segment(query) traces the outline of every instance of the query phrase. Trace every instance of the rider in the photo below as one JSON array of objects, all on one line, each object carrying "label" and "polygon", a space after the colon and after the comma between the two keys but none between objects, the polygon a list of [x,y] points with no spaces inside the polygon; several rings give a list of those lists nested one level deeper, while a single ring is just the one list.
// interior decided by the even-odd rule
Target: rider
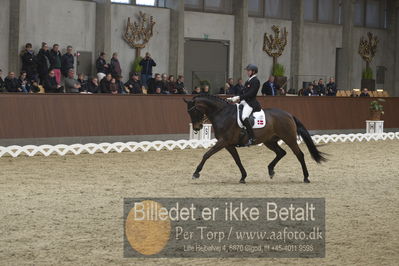
[{"label": "rider", "polygon": [[261,107],[259,103],[256,99],[260,86],[260,82],[256,76],[258,72],[258,67],[250,63],[245,69],[249,78],[246,82],[240,96],[237,96],[226,99],[231,102],[236,102],[240,101],[240,104],[244,106],[243,109],[242,116],[243,124],[245,127],[249,137],[248,143],[245,145],[248,146],[252,145],[256,142],[252,127],[249,120],[250,115],[253,111],[258,112],[256,111],[261,111]]}]

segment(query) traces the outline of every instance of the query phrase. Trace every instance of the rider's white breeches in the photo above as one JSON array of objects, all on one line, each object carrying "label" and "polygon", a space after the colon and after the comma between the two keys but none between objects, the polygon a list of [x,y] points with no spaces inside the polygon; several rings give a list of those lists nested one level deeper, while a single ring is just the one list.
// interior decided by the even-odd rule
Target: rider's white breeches
[{"label": "rider's white breeches", "polygon": [[244,106],[242,114],[242,119],[244,120],[250,116],[253,110],[253,108],[249,105],[245,102],[247,101],[241,101],[240,105],[241,103]]}]

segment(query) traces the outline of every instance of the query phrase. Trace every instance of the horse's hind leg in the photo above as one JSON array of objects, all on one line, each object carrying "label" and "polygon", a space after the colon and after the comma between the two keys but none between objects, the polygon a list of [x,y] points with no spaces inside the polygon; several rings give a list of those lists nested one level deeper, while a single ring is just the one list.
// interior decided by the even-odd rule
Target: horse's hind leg
[{"label": "horse's hind leg", "polygon": [[269,175],[271,179],[273,178],[275,173],[274,170],[275,167],[278,162],[286,155],[286,151],[282,149],[279,145],[277,141],[272,141],[274,142],[266,142],[264,143],[267,148],[268,146],[268,148],[276,153],[276,156],[274,160],[268,165],[268,169]]},{"label": "horse's hind leg", "polygon": [[226,148],[232,156],[234,159],[241,172],[242,176],[240,180],[240,183],[245,183],[245,179],[247,176],[246,170],[244,168],[242,164],[238,153],[235,147],[233,146],[228,146],[230,147],[226,147]]},{"label": "horse's hind leg", "polygon": [[302,167],[304,178],[304,182],[306,183],[310,183],[309,178],[308,180],[309,175],[306,164],[304,159],[304,155],[302,151],[300,149],[296,141],[295,139],[295,141],[291,141],[288,143],[286,143],[291,149],[293,151],[297,158],[300,162]]}]

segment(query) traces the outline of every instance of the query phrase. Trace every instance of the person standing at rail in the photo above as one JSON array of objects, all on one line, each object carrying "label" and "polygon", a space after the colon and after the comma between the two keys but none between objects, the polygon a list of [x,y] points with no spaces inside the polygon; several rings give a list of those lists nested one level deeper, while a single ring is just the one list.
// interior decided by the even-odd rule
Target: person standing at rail
[{"label": "person standing at rail", "polygon": [[142,85],[146,87],[148,86],[147,82],[152,78],[152,73],[153,69],[156,65],[155,61],[151,58],[151,56],[149,52],[147,52],[145,57],[141,60],[140,65],[142,67],[141,74],[141,79]]}]

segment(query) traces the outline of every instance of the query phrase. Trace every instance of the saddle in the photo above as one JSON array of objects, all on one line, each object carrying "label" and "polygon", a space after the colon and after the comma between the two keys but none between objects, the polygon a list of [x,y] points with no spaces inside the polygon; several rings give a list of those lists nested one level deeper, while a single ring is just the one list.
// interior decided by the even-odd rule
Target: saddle
[{"label": "saddle", "polygon": [[[262,111],[252,113],[249,118],[250,123],[253,129],[257,129],[262,128],[266,126],[266,119],[265,114],[263,110],[260,110]],[[237,122],[240,128],[244,128],[242,117],[242,113],[244,106],[240,104],[236,104],[237,108]]]}]

